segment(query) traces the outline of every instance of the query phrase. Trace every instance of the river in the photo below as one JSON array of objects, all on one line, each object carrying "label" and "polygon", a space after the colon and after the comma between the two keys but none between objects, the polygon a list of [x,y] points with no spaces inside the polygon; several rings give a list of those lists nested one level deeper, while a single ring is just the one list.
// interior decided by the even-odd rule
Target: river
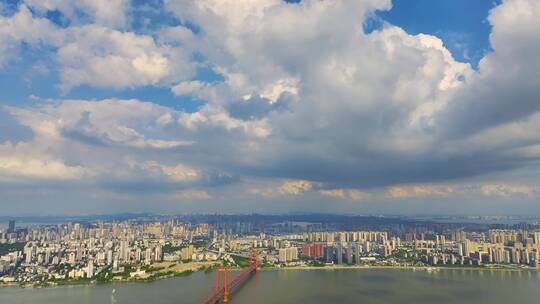
[{"label": "river", "polygon": [[[424,270],[376,269],[342,269],[340,270],[279,270],[261,271],[232,296],[231,304],[274,303],[409,303],[413,304],[434,303],[477,303],[538,303],[540,296],[540,272],[530,271],[446,270],[430,273]],[[126,283],[48,288],[30,288],[8,287],[0,288],[0,303],[20,304],[37,303],[43,304],[70,303],[78,304],[95,303],[133,304],[144,303],[156,304],[181,303],[199,303],[206,293],[211,291],[214,275],[199,272],[190,276],[162,280],[150,283]]]}]

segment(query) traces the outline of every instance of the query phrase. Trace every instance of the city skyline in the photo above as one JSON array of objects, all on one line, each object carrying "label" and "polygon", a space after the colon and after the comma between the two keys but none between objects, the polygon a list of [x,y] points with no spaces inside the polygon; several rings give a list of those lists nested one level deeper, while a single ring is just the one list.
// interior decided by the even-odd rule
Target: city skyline
[{"label": "city skyline", "polygon": [[339,1],[225,0],[174,1],[170,0],[98,0],[62,1],[17,0],[0,2],[0,216],[141,213],[320,213],[421,215],[425,214],[540,215],[540,51],[540,2],[535,0],[428,1],[386,0]]},{"label": "city skyline", "polygon": [[[228,289],[218,289],[220,272],[226,277],[230,269],[244,270],[236,275],[238,280],[247,281],[262,268],[279,270],[285,268],[295,269],[324,268],[343,270],[357,270],[375,267],[437,271],[445,268],[477,270],[536,271],[539,265],[540,233],[538,221],[513,223],[495,222],[468,222],[458,219],[453,222],[441,222],[425,219],[327,215],[213,215],[156,216],[146,215],[117,218],[75,218],[51,223],[17,225],[11,220],[7,229],[0,229],[0,284],[43,287],[70,284],[85,284],[140,281],[145,282],[191,274],[200,271],[208,273],[216,271],[216,281],[212,293],[204,303],[215,303],[228,296]],[[237,283],[231,283],[230,289],[234,289]]]},{"label": "city skyline", "polygon": [[[339,298],[339,302],[350,303],[373,299],[385,303],[431,303],[435,297],[442,303],[477,303],[480,298],[489,303],[506,303],[517,297],[522,302],[534,302],[538,294],[540,238],[540,220],[505,222],[501,219],[486,223],[479,218],[472,222],[463,217],[450,222],[431,219],[310,214],[282,215],[232,215],[218,214],[196,215],[140,215],[58,218],[56,222],[28,223],[10,222],[7,228],[0,228],[0,300],[10,303],[116,303],[120,302],[143,303],[155,301],[159,303],[250,303],[305,302],[322,297],[321,304]],[[290,292],[281,299],[276,293],[283,283]],[[315,288],[312,279],[321,282],[321,288]],[[352,283],[340,290],[340,285]]]}]

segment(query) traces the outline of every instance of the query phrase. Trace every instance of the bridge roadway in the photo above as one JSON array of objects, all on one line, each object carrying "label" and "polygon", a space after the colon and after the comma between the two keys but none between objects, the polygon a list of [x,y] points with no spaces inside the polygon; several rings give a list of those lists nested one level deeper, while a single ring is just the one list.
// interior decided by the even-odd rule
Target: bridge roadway
[{"label": "bridge roadway", "polygon": [[[220,268],[216,269],[216,278],[215,287],[213,293],[203,301],[203,304],[207,304],[228,303],[230,294],[236,291],[238,288],[240,286],[252,277],[257,272],[259,265],[257,254],[256,252],[250,254],[249,259],[249,267],[238,275],[234,277],[234,279],[229,282],[228,275],[229,272],[227,268]],[[221,274],[223,274],[223,283],[221,286],[220,282]]]}]

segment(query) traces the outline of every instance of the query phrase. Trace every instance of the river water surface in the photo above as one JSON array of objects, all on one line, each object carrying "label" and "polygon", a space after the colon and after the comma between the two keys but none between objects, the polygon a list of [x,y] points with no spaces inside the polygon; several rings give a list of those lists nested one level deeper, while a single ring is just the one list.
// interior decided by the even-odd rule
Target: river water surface
[{"label": "river water surface", "polygon": [[[407,303],[413,304],[434,303],[490,303],[540,303],[540,272],[526,271],[448,270],[434,272],[392,269],[344,269],[340,270],[299,270],[261,271],[232,296],[230,304],[277,303]],[[0,303],[20,304],[37,303],[43,304],[70,303],[78,304],[95,303],[135,304],[142,303],[158,304],[179,303],[200,303],[205,294],[211,291],[215,275],[199,272],[187,277],[162,280],[151,283],[128,283],[32,289],[28,288],[8,287],[0,288]]]}]

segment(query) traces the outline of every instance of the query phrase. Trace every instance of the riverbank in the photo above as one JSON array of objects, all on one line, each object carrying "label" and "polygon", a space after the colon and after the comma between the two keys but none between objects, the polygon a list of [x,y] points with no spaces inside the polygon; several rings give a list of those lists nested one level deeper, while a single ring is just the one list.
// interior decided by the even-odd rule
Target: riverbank
[{"label": "riverbank", "polygon": [[[34,284],[4,283],[0,282],[0,287],[42,288],[61,286],[92,285],[96,284],[124,283],[146,283],[183,276],[188,276],[197,272],[212,272],[219,263],[213,262],[205,262],[183,263],[164,262],[158,263],[144,269],[129,273],[128,276],[122,275],[114,275],[106,281],[101,281],[95,278],[89,279],[69,279],[43,282]],[[516,267],[504,265],[486,266],[426,266],[392,265],[327,265],[323,266],[269,266],[261,267],[259,271],[328,271],[351,270],[375,270],[379,269],[436,272],[448,270],[473,271],[517,272],[540,272],[540,268],[532,268]],[[234,273],[241,271],[245,268],[234,267],[229,270]]]},{"label": "riverbank", "polygon": [[479,271],[487,271],[491,270],[496,271],[525,271],[540,272],[540,268],[535,268],[527,267],[529,268],[511,266],[501,265],[477,266],[466,266],[468,265],[460,266],[428,266],[430,265],[423,266],[401,265],[333,265],[331,266],[296,266],[274,267],[265,267],[261,268],[262,271],[269,270],[330,270],[328,271],[337,270],[355,269],[359,270],[380,269],[396,269],[418,271],[423,271],[434,272],[442,270],[456,270]]},{"label": "riverbank", "polygon": [[218,263],[214,262],[200,262],[184,263],[163,262],[137,268],[127,268],[122,272],[113,272],[107,271],[104,273],[99,273],[96,277],[90,278],[81,278],[53,280],[42,282],[27,284],[22,284],[14,282],[0,282],[0,287],[44,288],[48,287],[86,285],[92,285],[116,283],[151,282],[158,280],[184,276],[188,276],[199,271],[212,271]]}]

